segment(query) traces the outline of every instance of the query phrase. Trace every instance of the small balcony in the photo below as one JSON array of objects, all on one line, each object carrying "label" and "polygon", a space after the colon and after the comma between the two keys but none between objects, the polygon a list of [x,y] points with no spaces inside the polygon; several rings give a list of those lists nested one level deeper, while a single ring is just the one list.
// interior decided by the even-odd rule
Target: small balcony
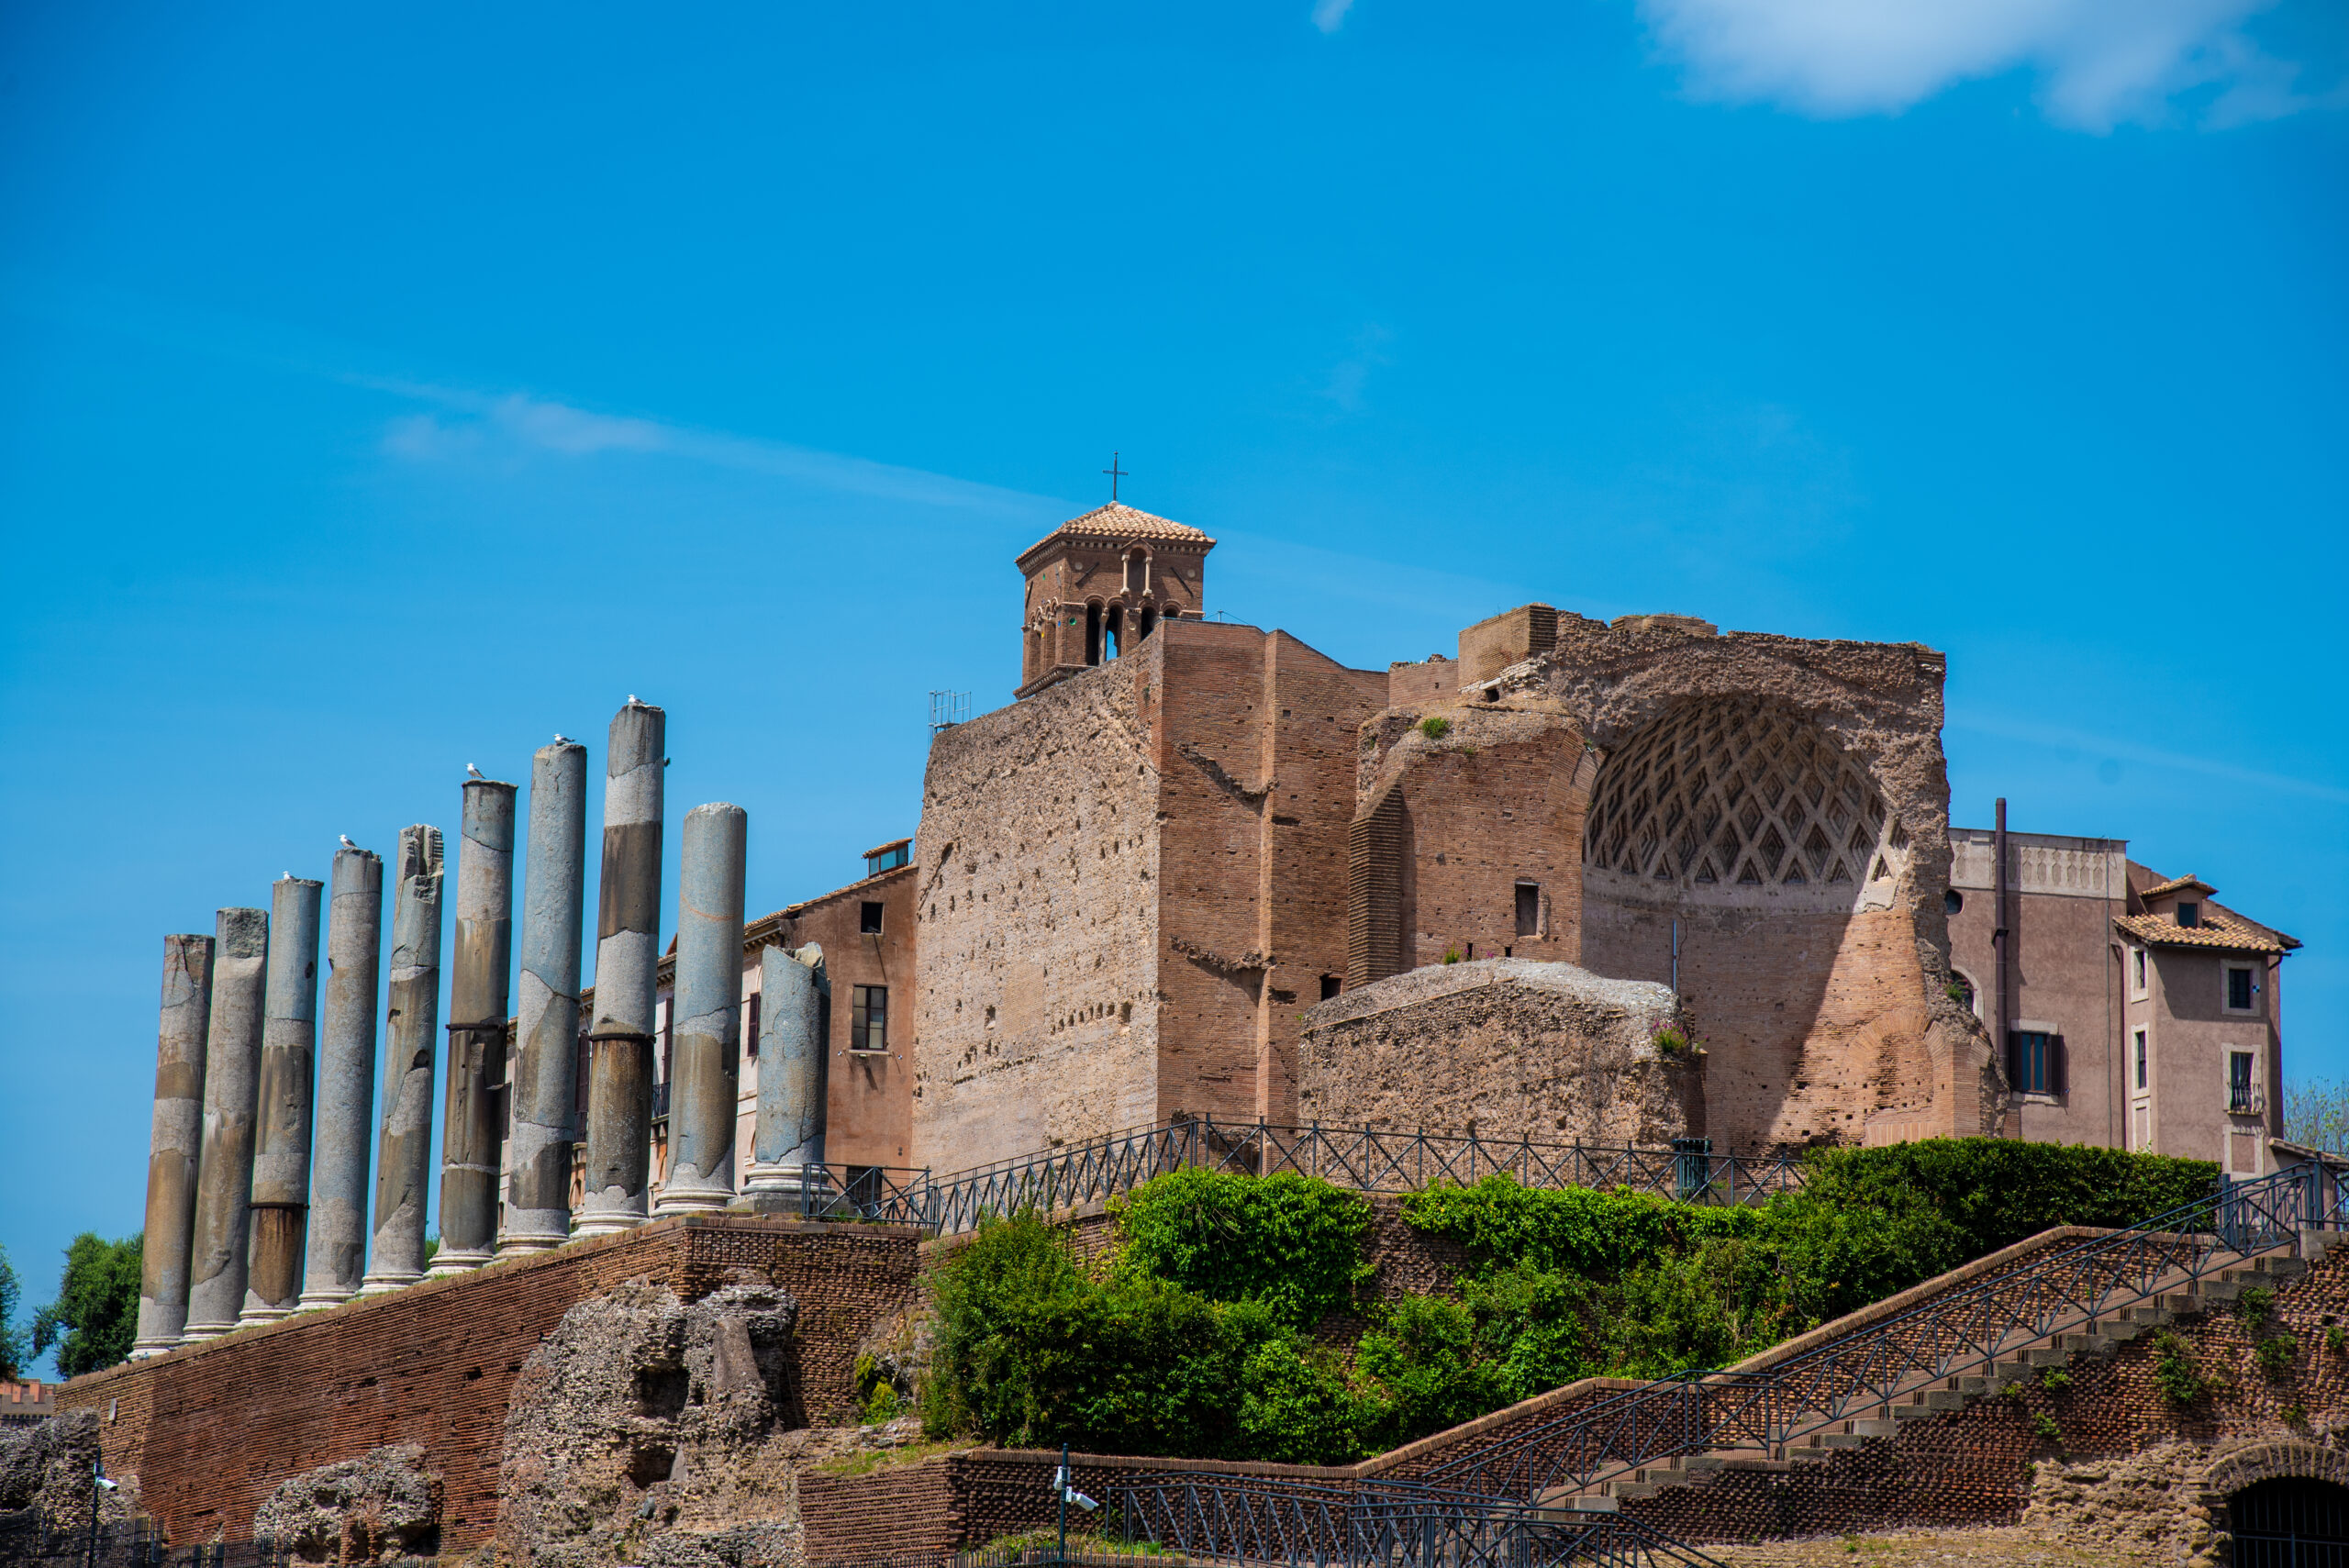
[{"label": "small balcony", "polygon": [[2265,1093],[2257,1084],[2231,1084],[2228,1097],[2228,1110],[2230,1115],[2249,1117],[2265,1115]]}]

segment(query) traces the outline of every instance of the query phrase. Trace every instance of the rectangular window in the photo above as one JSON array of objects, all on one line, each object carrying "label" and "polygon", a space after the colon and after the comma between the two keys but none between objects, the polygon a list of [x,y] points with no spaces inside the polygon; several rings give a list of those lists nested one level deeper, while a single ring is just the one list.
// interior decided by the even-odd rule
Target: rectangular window
[{"label": "rectangular window", "polygon": [[1515,934],[1520,937],[1538,936],[1540,929],[1540,887],[1538,884],[1520,882],[1515,888]]},{"label": "rectangular window", "polygon": [[2009,1076],[2013,1087],[2020,1093],[2054,1095],[2063,1094],[2062,1036],[2040,1031],[2015,1031],[2009,1035]]},{"label": "rectangular window", "polygon": [[883,929],[884,903],[876,901],[863,901],[861,905],[860,934],[880,935]]},{"label": "rectangular window", "polygon": [[2253,1080],[2254,1056],[2248,1051],[2229,1051],[2229,1109],[2231,1114],[2244,1115],[2256,1114],[2260,1108],[2257,1092]]},{"label": "rectangular window", "polygon": [[2231,1010],[2250,1012],[2254,1006],[2254,986],[2253,971],[2247,968],[2230,966],[2226,972],[2226,1006]]},{"label": "rectangular window", "polygon": [[2144,949],[2133,949],[2133,989],[2141,994],[2147,989],[2147,954]]},{"label": "rectangular window", "polygon": [[2148,1072],[2148,1038],[2146,1029],[2134,1030],[2134,1085],[2141,1090],[2149,1087]]},{"label": "rectangular window", "polygon": [[2199,926],[2199,908],[2198,901],[2180,901],[2176,906],[2176,923],[2182,928],[2196,928]]},{"label": "rectangular window", "polygon": [[852,989],[852,1006],[850,1049],[853,1051],[885,1052],[887,1049],[886,1035],[887,990],[885,986],[855,985]]},{"label": "rectangular window", "polygon": [[743,1042],[743,1054],[753,1059],[758,1055],[759,1039],[762,1022],[762,995],[753,992],[747,1000],[747,1030]]}]

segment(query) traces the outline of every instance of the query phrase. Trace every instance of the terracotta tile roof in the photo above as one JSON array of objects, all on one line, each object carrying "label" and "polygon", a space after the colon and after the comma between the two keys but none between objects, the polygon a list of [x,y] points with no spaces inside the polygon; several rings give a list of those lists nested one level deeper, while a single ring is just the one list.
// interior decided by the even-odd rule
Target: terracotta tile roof
[{"label": "terracotta tile roof", "polygon": [[1066,521],[1022,556],[1062,536],[1121,541],[1147,539],[1194,543],[1211,548],[1216,541],[1198,529],[1114,502]]},{"label": "terracotta tile roof", "polygon": [[2300,944],[2278,933],[2268,933],[2225,916],[2206,913],[2203,924],[2191,928],[2178,926],[2174,920],[2148,915],[2115,917],[2116,929],[2151,946],[2195,948],[2217,951],[2281,954]]},{"label": "terracotta tile roof", "polygon": [[2149,899],[2184,889],[2193,888],[2206,895],[2215,894],[2215,888],[2190,873],[2185,876],[2165,881],[2145,889],[2138,895],[2142,898]]}]

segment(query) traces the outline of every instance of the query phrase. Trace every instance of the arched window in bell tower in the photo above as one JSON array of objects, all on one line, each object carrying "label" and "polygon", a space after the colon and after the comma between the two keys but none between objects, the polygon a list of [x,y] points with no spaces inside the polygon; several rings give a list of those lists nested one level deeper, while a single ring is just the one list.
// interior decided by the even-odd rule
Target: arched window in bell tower
[{"label": "arched window in bell tower", "polygon": [[1121,606],[1112,605],[1107,607],[1104,623],[1104,639],[1102,646],[1105,658],[1114,659],[1124,651],[1124,612]]},{"label": "arched window in bell tower", "polygon": [[1103,662],[1103,646],[1104,639],[1103,608],[1098,600],[1087,604],[1086,614],[1084,662],[1089,666],[1097,665]]},{"label": "arched window in bell tower", "polygon": [[1137,640],[1147,639],[1155,628],[1157,618],[1155,608],[1145,605],[1140,612],[1140,625]]}]

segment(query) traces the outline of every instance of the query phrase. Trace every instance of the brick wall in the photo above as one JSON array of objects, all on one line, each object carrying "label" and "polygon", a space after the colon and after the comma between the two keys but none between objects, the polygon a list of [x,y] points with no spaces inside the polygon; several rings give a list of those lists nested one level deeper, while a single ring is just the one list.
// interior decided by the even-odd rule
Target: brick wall
[{"label": "brick wall", "polygon": [[915,1281],[919,1233],[896,1228],[825,1226],[758,1218],[683,1218],[317,1312],[72,1381],[60,1390],[60,1405],[97,1409],[109,1472],[139,1476],[144,1506],[176,1543],[248,1537],[254,1510],[283,1480],[390,1443],[420,1443],[444,1480],[443,1547],[466,1548],[487,1540],[495,1521],[498,1465],[509,1390],[526,1358],[572,1306],[629,1278],[652,1280],[692,1300],[747,1270],[790,1290],[801,1307],[784,1419],[793,1423],[841,1418],[853,1404],[853,1346],[874,1322],[901,1307]]}]

